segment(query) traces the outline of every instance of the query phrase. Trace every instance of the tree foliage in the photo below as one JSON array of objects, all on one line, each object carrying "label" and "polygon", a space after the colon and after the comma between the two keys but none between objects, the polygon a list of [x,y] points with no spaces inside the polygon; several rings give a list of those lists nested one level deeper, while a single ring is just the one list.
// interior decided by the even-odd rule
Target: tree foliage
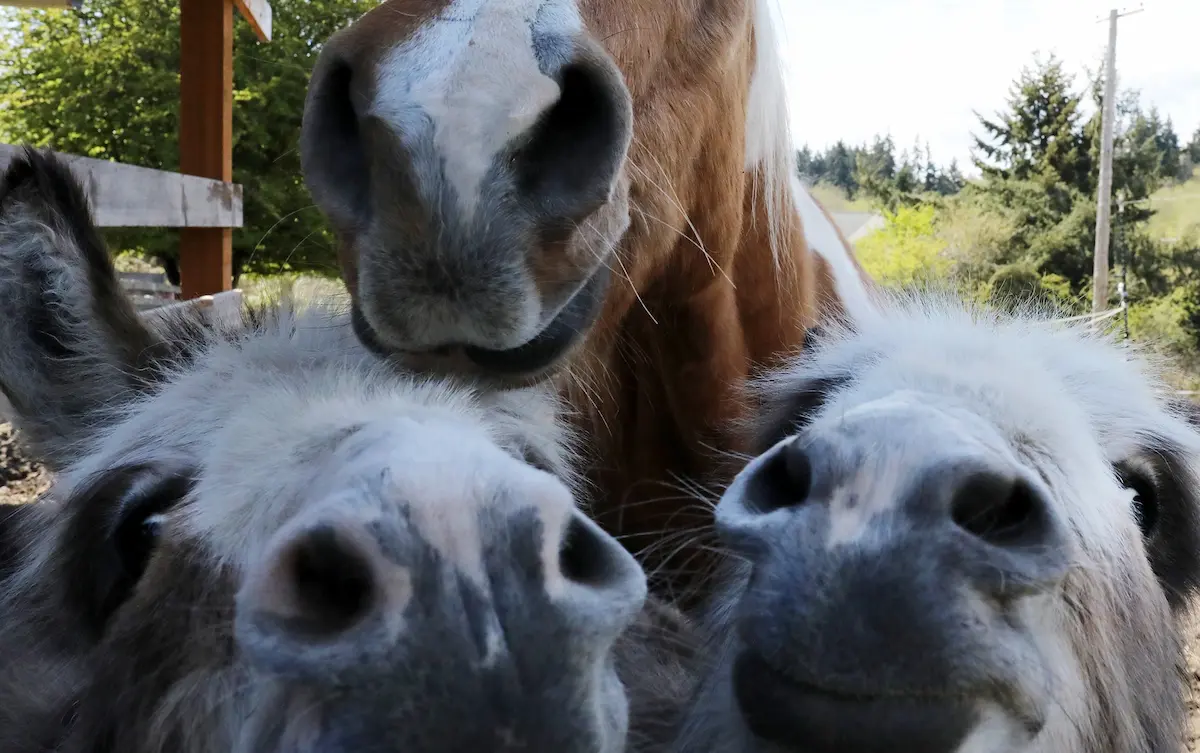
[{"label": "tree foliage", "polygon": [[906,149],[897,154],[895,143],[890,136],[876,136],[870,145],[849,146],[841,140],[822,152],[815,152],[805,145],[796,153],[800,176],[813,183],[824,183],[839,188],[851,199],[863,196],[894,212],[899,206],[918,204],[922,197],[931,194],[945,196],[957,193],[966,182],[956,162],[944,167],[934,162],[928,144],[915,143],[911,150]]},{"label": "tree foliage", "polygon": [[[947,196],[926,192],[908,197],[919,202],[888,214],[884,229],[861,240],[857,249],[866,270],[885,283],[906,284],[932,277],[950,280],[966,294],[1001,303],[1035,298],[1078,314],[1090,310],[1098,178],[1102,79],[1078,89],[1059,61],[1051,57],[1022,70],[1011,88],[1006,109],[992,117],[980,117],[981,134],[975,136],[974,161],[984,177]],[[1135,91],[1118,94],[1114,141],[1110,292],[1124,281],[1131,304],[1129,319],[1132,334],[1156,341],[1197,369],[1200,360],[1200,233],[1170,240],[1152,236],[1148,222],[1153,213],[1147,200],[1160,187],[1191,176],[1193,146],[1200,146],[1200,132],[1184,147],[1170,120],[1164,120],[1154,107],[1143,108]],[[898,167],[887,181],[886,164],[868,151],[860,161],[865,186],[877,175],[893,189],[910,181]]]},{"label": "tree foliage", "polygon": [[[140,0],[84,0],[78,10],[5,10],[0,38],[0,141],[51,147],[61,151],[173,171],[179,168],[179,3]],[[244,19],[236,22],[234,69],[234,181],[244,185],[244,227],[234,231],[234,261],[242,268],[265,273],[286,268],[328,269],[333,267],[332,238],[302,184],[297,146],[308,77],[323,40],[376,4],[378,0],[273,0],[273,40],[260,44]],[[149,256],[172,260],[178,253],[177,233],[166,229],[140,228],[109,231],[113,247],[137,250]]]},{"label": "tree foliage", "polygon": [[[992,119],[979,117],[985,136],[973,136],[977,149],[974,160],[986,179],[968,189],[1017,214],[1016,231],[1006,244],[1006,257],[1066,280],[1074,296],[1082,295],[1090,285],[1095,232],[1103,79],[1094,80],[1089,89],[1079,90],[1058,59],[1050,57],[1022,70],[1010,92],[1007,108]],[[1138,237],[1152,213],[1145,202],[1157,188],[1181,176],[1179,141],[1169,121],[1163,121],[1155,109],[1143,110],[1136,92],[1121,92],[1115,107],[1113,177],[1114,213],[1112,223],[1115,240]],[[1093,115],[1085,118],[1081,110],[1085,98],[1091,96]]]},{"label": "tree foliage", "polygon": [[979,154],[973,160],[986,179],[995,181],[1047,179],[1070,186],[1084,193],[1091,192],[1091,157],[1089,148],[1089,136],[1081,126],[1083,119],[1080,109],[1083,96],[1073,91],[1073,78],[1063,70],[1061,61],[1052,55],[1047,61],[1036,60],[1033,66],[1024,69],[1010,91],[1006,110],[993,119],[977,116],[986,135],[972,137]]},{"label": "tree foliage", "polygon": [[885,231],[867,236],[860,241],[855,250],[859,261],[876,279],[905,286],[927,282],[943,278],[950,272],[951,262],[946,253],[947,244],[936,232],[935,206],[931,205],[914,206],[902,206],[894,212],[885,211]]}]

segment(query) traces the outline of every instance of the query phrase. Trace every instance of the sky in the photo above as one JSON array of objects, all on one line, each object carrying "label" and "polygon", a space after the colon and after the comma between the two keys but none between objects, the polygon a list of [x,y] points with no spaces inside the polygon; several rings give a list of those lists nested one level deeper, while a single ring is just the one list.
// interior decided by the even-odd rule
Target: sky
[{"label": "sky", "polygon": [[[1109,9],[1137,9],[1139,0],[1114,5],[1112,0],[774,0],[781,27],[795,142],[821,149],[841,139],[853,144],[868,141],[876,134],[890,133],[899,149],[911,146],[917,138],[928,142],[935,162],[946,164],[953,158],[969,173],[971,132],[981,132],[973,109],[989,117],[1003,107],[1011,83],[1037,52],[1058,54],[1083,87],[1087,70],[1100,68],[1108,35],[1107,17]],[[1184,144],[1200,124],[1200,0],[1142,0],[1143,11],[1118,21],[1117,64],[1119,87],[1139,89],[1143,105],[1156,104],[1163,116],[1170,116]]]}]

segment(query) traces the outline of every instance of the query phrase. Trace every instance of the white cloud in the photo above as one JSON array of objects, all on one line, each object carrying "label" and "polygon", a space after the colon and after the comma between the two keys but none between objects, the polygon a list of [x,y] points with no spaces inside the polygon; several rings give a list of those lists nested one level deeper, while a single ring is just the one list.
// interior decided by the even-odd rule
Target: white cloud
[{"label": "white cloud", "polygon": [[[900,148],[911,146],[918,137],[929,144],[939,163],[956,157],[965,168],[969,163],[970,132],[980,130],[973,109],[989,116],[1002,107],[1011,82],[1036,52],[1055,52],[1077,76],[1077,85],[1084,85],[1086,69],[1098,70],[1107,40],[1107,23],[1097,23],[1117,0],[777,0],[796,141],[821,148],[840,139],[857,144],[889,131]],[[1118,30],[1118,71],[1121,88],[1141,89],[1143,104],[1156,104],[1185,140],[1200,124],[1200,0],[1145,0],[1145,12],[1120,19]]]}]

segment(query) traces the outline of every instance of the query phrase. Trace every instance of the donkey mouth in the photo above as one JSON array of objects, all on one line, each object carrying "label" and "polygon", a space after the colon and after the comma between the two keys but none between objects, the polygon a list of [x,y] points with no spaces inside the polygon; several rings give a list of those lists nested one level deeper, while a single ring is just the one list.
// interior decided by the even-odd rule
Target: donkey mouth
[{"label": "donkey mouth", "polygon": [[971,730],[977,714],[971,699],[950,696],[895,694],[861,695],[844,694],[800,682],[778,671],[756,653],[744,650],[735,661],[733,675],[735,695],[744,720],[752,733],[775,749],[801,751],[805,753],[880,753],[898,751],[909,753],[950,753],[958,749]]},{"label": "donkey mouth", "polygon": [[454,372],[463,371],[483,377],[522,383],[534,382],[552,373],[589,329],[599,314],[611,280],[611,271],[607,265],[600,265],[591,277],[587,279],[540,332],[521,345],[506,349],[490,349],[471,345],[447,346],[428,353],[409,353],[389,348],[380,338],[356,302],[352,308],[352,326],[356,336],[364,346],[381,357],[401,356],[435,364],[435,368]]}]

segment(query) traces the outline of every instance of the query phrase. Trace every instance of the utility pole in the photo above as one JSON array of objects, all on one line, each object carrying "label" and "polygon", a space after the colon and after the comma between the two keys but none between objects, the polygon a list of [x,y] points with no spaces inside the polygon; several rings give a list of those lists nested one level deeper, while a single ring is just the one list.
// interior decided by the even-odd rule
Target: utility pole
[{"label": "utility pole", "polygon": [[1142,12],[1143,8],[1123,13],[1114,8],[1109,15],[1109,35],[1105,73],[1105,90],[1103,95],[1101,148],[1097,208],[1097,215],[1093,278],[1093,313],[1098,313],[1106,309],[1108,302],[1108,283],[1109,249],[1111,224],[1113,139],[1116,115],[1115,110],[1116,86],[1116,54],[1117,22],[1120,17]]}]

